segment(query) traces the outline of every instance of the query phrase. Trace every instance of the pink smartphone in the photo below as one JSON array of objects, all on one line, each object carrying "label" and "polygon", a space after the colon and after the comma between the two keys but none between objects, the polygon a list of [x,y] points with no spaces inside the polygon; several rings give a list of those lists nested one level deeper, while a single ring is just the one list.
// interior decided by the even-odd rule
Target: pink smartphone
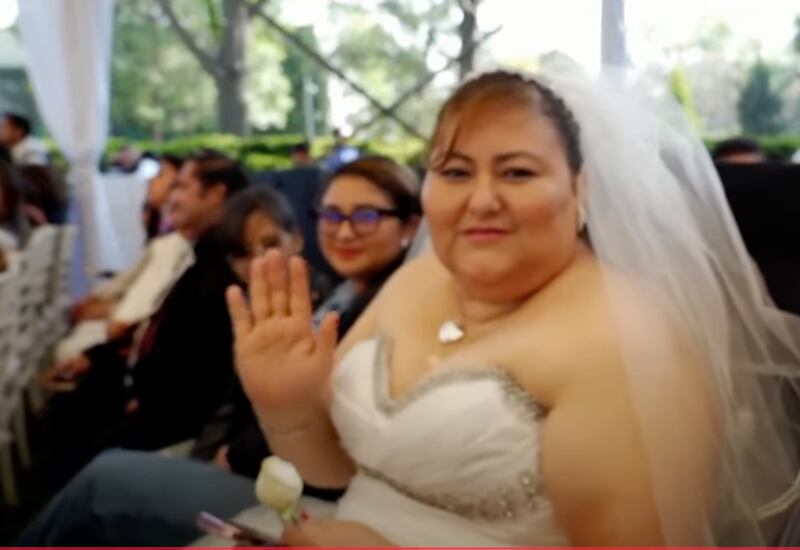
[{"label": "pink smartphone", "polygon": [[278,547],[283,546],[278,539],[270,535],[248,527],[231,520],[224,520],[213,515],[207,512],[202,512],[197,516],[196,524],[199,529],[208,534],[234,541],[237,546],[245,546]]}]

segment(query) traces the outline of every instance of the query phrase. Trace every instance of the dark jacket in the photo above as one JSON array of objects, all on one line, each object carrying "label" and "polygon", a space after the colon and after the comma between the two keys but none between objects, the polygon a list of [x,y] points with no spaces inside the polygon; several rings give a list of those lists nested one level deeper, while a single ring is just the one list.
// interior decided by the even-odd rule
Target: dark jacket
[{"label": "dark jacket", "polygon": [[[114,443],[122,446],[138,448],[160,447],[196,436],[225,397],[225,391],[233,380],[232,331],[224,296],[225,290],[235,279],[226,259],[226,254],[214,232],[198,240],[194,247],[195,261],[177,281],[151,319],[136,363],[130,368],[121,361],[124,383],[130,398],[138,400],[138,410],[126,417],[125,428]],[[111,355],[119,355],[116,342],[95,347],[88,352],[94,368],[101,367],[103,362],[111,362]],[[126,433],[130,433],[130,440],[126,440]]]}]

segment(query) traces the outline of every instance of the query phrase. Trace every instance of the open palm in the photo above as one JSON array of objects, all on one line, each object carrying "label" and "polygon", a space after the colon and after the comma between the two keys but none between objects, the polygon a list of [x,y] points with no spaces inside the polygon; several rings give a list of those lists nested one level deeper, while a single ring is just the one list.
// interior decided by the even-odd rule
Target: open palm
[{"label": "open palm", "polygon": [[251,270],[249,306],[239,287],[228,288],[227,299],[234,330],[236,365],[241,382],[254,407],[261,411],[273,410],[277,411],[302,407],[321,396],[332,366],[337,336],[337,317],[334,313],[326,316],[317,332],[313,331],[308,272],[305,262],[296,256],[288,260],[278,250],[271,250],[265,256],[254,261]]}]

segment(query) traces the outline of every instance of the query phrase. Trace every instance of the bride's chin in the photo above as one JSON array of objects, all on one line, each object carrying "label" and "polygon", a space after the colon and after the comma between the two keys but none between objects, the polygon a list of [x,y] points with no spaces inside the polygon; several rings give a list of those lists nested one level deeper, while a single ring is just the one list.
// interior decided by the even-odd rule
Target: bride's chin
[{"label": "bride's chin", "polygon": [[473,289],[479,289],[483,288],[488,293],[492,294],[503,291],[514,275],[513,270],[497,261],[492,262],[484,261],[479,262],[475,261],[467,262],[463,262],[453,274],[456,282],[465,287]]}]

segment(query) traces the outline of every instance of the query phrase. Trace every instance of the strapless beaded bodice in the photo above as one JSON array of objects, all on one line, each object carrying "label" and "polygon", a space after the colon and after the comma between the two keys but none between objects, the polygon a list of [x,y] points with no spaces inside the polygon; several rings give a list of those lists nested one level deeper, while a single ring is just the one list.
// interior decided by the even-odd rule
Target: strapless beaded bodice
[{"label": "strapless beaded bodice", "polygon": [[345,358],[333,378],[332,416],[345,448],[359,469],[339,507],[338,518],[366,523],[394,543],[406,546],[563,545],[567,540],[555,524],[549,500],[544,492],[539,473],[539,431],[545,412],[506,370],[491,368],[461,368],[434,372],[401,399],[392,399],[389,390],[389,339],[378,338],[358,344]]}]

